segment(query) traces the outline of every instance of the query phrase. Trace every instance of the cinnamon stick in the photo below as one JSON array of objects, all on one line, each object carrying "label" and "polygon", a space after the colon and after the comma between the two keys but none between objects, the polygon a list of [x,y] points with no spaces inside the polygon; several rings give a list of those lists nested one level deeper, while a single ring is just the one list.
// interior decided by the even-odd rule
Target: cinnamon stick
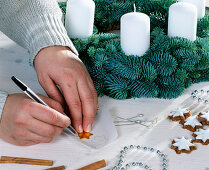
[{"label": "cinnamon stick", "polygon": [[89,165],[86,166],[79,169],[76,170],[96,170],[101,168],[106,167],[106,163],[105,160],[102,160],[98,161]]},{"label": "cinnamon stick", "polygon": [[0,163],[17,163],[13,160],[0,160]]},{"label": "cinnamon stick", "polygon": [[36,165],[51,166],[53,165],[53,161],[49,160],[36,159],[24,158],[15,157],[1,156],[1,161],[0,163],[6,163],[6,161],[8,161],[7,163],[14,163],[25,164]]},{"label": "cinnamon stick", "polygon": [[44,170],[64,170],[65,168],[65,166],[57,166],[59,167],[54,167],[46,169]]}]

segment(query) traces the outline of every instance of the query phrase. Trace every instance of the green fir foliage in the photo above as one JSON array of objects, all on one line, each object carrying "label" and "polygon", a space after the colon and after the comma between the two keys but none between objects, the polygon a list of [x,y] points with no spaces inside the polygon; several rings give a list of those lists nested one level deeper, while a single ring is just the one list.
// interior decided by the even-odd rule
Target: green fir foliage
[{"label": "green fir foliage", "polygon": [[[134,97],[154,97],[172,99],[170,98],[175,98],[182,94],[187,87],[196,82],[207,81],[209,80],[209,14],[206,14],[206,16],[198,21],[197,40],[193,42],[186,39],[177,37],[171,38],[167,36],[168,8],[177,0],[94,0],[96,5],[95,21],[94,34],[90,37],[82,39],[76,39],[72,41],[80,54],[80,58],[86,66],[93,80],[94,84],[99,96],[106,95],[118,99],[126,99]],[[151,22],[151,46],[144,56],[129,56],[125,55],[120,46],[120,37],[115,34],[106,32],[116,29],[120,29],[120,19],[123,14],[134,10],[134,2],[136,5],[136,11],[145,13],[150,16]],[[66,3],[59,3],[64,15],[66,11]]]}]

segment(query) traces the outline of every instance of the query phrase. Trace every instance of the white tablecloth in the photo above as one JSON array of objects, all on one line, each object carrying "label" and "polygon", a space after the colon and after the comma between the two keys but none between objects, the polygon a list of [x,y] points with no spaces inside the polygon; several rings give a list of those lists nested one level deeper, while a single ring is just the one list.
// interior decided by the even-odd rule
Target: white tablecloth
[{"label": "white tablecloth", "polygon": [[[84,146],[73,139],[73,137],[63,134],[55,139],[50,144],[39,144],[34,146],[22,147],[11,145],[5,142],[0,139],[0,155],[46,159],[54,160],[55,162],[54,166],[65,165],[70,170],[76,169],[93,162],[103,159],[107,160],[107,165],[106,169],[113,166],[119,160],[119,152],[125,145],[138,144],[144,146],[153,147],[160,150],[169,156],[168,169],[173,170],[205,170],[209,165],[209,146],[204,146],[200,144],[197,144],[198,149],[190,154],[185,154],[177,155],[174,150],[169,149],[172,139],[184,136],[190,138],[192,133],[184,129],[177,123],[172,122],[166,119],[166,116],[173,108],[186,106],[190,108],[194,114],[209,108],[204,105],[199,104],[190,98],[190,93],[195,89],[209,89],[209,83],[202,83],[194,85],[185,91],[184,95],[175,100],[153,99],[135,99],[120,101],[111,99],[107,97],[99,98],[100,106],[108,108],[114,118],[119,115],[125,117],[130,117],[140,113],[146,114],[145,115],[146,120],[158,120],[158,124],[151,129],[148,129],[139,125],[120,126],[116,127],[119,135],[115,141],[104,147],[98,150],[94,150]],[[13,74],[21,79],[32,88],[35,92],[44,93],[38,84],[35,72],[28,64],[28,53],[1,33],[0,34],[0,89],[3,90],[10,92],[8,93],[20,92],[15,85],[11,82],[10,78]],[[135,152],[130,154],[128,160],[133,161],[141,161],[146,163],[156,170],[160,169],[160,159],[154,154],[149,154],[146,152]],[[29,165],[7,164],[0,164],[0,170],[17,170],[28,169],[30,170],[43,169],[46,167]]]}]

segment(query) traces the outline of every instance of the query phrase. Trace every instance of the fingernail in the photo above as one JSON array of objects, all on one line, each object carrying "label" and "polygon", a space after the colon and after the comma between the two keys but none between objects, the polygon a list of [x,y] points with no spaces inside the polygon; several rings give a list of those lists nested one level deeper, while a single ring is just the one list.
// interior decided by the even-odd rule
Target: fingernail
[{"label": "fingernail", "polygon": [[78,128],[80,134],[81,132],[82,134],[83,130],[82,125],[79,125],[79,130]]},{"label": "fingernail", "polygon": [[86,132],[90,132],[92,127],[92,125],[90,123],[87,127]]}]

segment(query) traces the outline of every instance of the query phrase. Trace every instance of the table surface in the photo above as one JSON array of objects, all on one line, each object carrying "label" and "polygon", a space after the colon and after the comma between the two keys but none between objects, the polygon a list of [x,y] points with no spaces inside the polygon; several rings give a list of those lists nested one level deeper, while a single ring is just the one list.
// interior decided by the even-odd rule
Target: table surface
[{"label": "table surface", "polygon": [[[200,144],[197,144],[198,149],[190,154],[185,154],[177,155],[174,150],[169,149],[171,142],[174,138],[184,136],[190,138],[192,133],[184,129],[177,123],[172,122],[166,119],[166,115],[168,115],[171,110],[177,107],[189,107],[194,114],[203,111],[209,110],[207,105],[199,104],[190,98],[190,93],[195,89],[209,89],[209,82],[192,85],[189,89],[188,88],[182,96],[177,99],[170,100],[160,99],[132,99],[120,101],[105,97],[99,98],[100,107],[108,108],[114,120],[117,115],[125,117],[130,117],[142,112],[147,120],[158,119],[158,124],[151,129],[146,128],[140,125],[118,126],[116,128],[118,132],[118,137],[115,141],[100,149],[96,150],[86,147],[77,141],[71,136],[64,134],[56,138],[50,144],[40,144],[33,146],[25,147],[15,146],[5,142],[0,139],[0,155],[46,159],[54,160],[55,162],[54,166],[65,165],[70,170],[76,169],[93,162],[103,159],[107,160],[107,167],[103,169],[111,168],[119,160],[119,151],[126,145],[132,145],[130,144],[152,147],[160,150],[166,154],[169,160],[168,165],[168,169],[173,170],[206,170],[209,166],[209,146],[204,146]],[[33,89],[35,89],[35,92],[44,93],[38,84],[35,71],[32,67],[28,65],[28,53],[0,32],[0,89],[10,93],[19,92],[14,84],[10,81],[10,77],[14,74],[21,79]],[[160,166],[160,159],[154,154],[149,154],[145,152],[134,152],[129,154],[128,161],[141,161],[146,163],[154,169],[162,169]],[[15,170],[30,169],[30,170],[45,169],[41,166],[38,166],[11,164],[0,164],[0,170]]]}]

